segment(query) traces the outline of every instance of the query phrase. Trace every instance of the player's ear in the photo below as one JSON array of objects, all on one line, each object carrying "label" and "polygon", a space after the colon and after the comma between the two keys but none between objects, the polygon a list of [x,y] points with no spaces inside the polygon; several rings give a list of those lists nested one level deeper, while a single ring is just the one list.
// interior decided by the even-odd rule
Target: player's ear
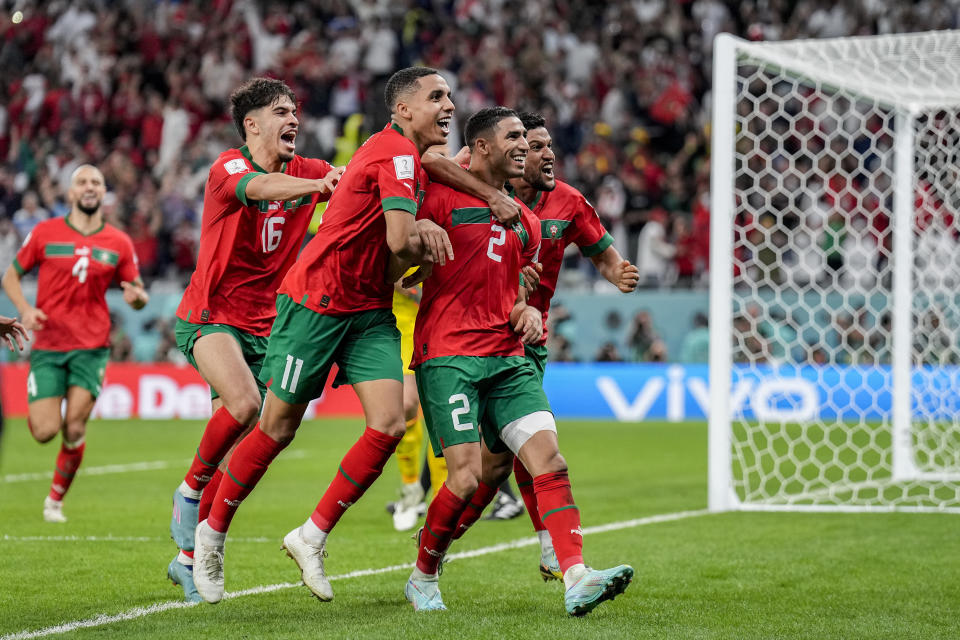
[{"label": "player's ear", "polygon": [[245,129],[248,133],[259,134],[259,126],[255,118],[249,115],[244,118],[243,123]]},{"label": "player's ear", "polygon": [[394,112],[400,119],[408,120],[412,118],[411,112],[408,104],[404,101],[400,101],[395,105]]}]

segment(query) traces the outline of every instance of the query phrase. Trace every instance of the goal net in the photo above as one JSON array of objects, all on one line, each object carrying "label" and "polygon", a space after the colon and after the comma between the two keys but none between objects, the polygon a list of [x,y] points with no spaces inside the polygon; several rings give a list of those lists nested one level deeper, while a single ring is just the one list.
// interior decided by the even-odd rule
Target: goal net
[{"label": "goal net", "polygon": [[714,56],[711,254],[711,318],[710,503],[711,509],[960,511],[960,31],[767,43],[748,42],[723,34],[716,39]]}]

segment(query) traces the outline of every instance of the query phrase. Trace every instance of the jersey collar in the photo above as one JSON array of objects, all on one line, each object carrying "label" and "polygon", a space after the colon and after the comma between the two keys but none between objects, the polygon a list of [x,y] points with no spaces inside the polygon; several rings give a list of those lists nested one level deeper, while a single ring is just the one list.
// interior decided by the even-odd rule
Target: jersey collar
[{"label": "jersey collar", "polygon": [[68,212],[64,219],[67,226],[79,234],[88,237],[94,235],[104,229],[105,221],[102,221],[100,226],[94,230],[88,233],[85,233],[76,228],[70,221],[69,217],[70,213]]},{"label": "jersey collar", "polygon": [[390,123],[389,128],[394,130],[399,133],[399,134],[404,135],[404,131],[403,130],[399,125],[395,123]]},{"label": "jersey collar", "polygon": [[[529,207],[531,211],[535,210],[540,201],[543,196],[544,192],[539,190],[538,189],[535,199]],[[518,197],[512,184],[508,182],[506,186],[508,195],[513,198],[518,198]]]},{"label": "jersey collar", "polygon": [[[243,146],[239,148],[240,153],[247,159],[250,161],[254,168],[256,170],[262,173],[271,173],[266,170],[260,166],[253,160],[250,152],[247,145],[243,145]],[[285,173],[286,171],[287,163],[283,162],[281,167],[280,172]]]}]

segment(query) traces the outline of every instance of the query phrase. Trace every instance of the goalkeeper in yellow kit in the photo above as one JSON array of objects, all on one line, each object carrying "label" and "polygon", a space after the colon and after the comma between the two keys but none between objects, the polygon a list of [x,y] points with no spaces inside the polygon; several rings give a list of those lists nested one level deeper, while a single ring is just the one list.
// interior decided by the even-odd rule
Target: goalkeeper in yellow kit
[{"label": "goalkeeper in yellow kit", "polygon": [[[399,283],[395,286],[393,309],[401,336],[401,354],[404,367],[403,393],[404,415],[406,422],[406,432],[396,449],[396,455],[402,483],[400,500],[387,505],[388,511],[392,511],[394,527],[399,531],[412,530],[426,510],[425,499],[426,488],[420,482],[420,462],[425,432],[420,412],[420,404],[414,373],[408,367],[412,358],[414,325],[417,314],[421,292],[421,288],[403,289]],[[442,457],[435,457],[428,439],[426,446],[426,465],[429,471],[429,485],[434,493],[445,481],[447,473],[446,462]]]}]

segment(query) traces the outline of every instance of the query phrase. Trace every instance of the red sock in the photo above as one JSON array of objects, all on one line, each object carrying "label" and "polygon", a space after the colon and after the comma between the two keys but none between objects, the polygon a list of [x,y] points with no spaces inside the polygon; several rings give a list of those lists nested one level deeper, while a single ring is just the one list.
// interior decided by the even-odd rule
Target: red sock
[{"label": "red sock", "polygon": [[477,489],[470,501],[466,506],[461,515],[452,534],[451,539],[454,540],[461,538],[464,533],[479,519],[484,509],[492,502],[498,491],[498,487],[491,487],[480,481]]},{"label": "red sock", "polygon": [[431,502],[426,515],[426,522],[421,535],[416,567],[425,574],[431,575],[437,573],[441,557],[448,547],[457,523],[467,506],[467,502],[454,494],[443,484]]},{"label": "red sock", "polygon": [[385,464],[395,450],[401,438],[387,435],[367,426],[364,433],[343,458],[337,473],[310,518],[321,530],[329,532],[336,524],[346,510],[362,496],[367,489],[381,474]]},{"label": "red sock", "polygon": [[514,475],[528,514],[536,532],[543,531],[545,527],[538,511],[536,495],[533,484],[533,479],[518,457],[514,457]]},{"label": "red sock", "polygon": [[230,480],[221,483],[212,504],[207,520],[209,526],[219,532],[226,532],[234,515],[242,500],[248,496],[267,470],[268,466],[285,447],[286,443],[279,443],[263,432],[258,425],[241,442],[234,452],[229,462],[226,474]]},{"label": "red sock", "polygon": [[193,490],[202,490],[211,479],[213,473],[224,457],[245,429],[245,425],[237,422],[224,406],[216,411],[208,422],[203,434],[194,459],[185,477],[185,481]]},{"label": "red sock", "polygon": [[85,441],[78,446],[70,449],[63,442],[57,457],[49,497],[60,502],[67,492],[82,461],[85,448]]},{"label": "red sock", "polygon": [[218,467],[210,481],[203,490],[198,507],[198,522],[207,519],[217,492],[224,474]]},{"label": "red sock", "polygon": [[537,499],[539,513],[543,522],[550,534],[561,571],[564,572],[574,564],[583,563],[582,547],[583,543],[579,510],[574,503],[568,473],[564,472],[542,474],[532,480]]}]

